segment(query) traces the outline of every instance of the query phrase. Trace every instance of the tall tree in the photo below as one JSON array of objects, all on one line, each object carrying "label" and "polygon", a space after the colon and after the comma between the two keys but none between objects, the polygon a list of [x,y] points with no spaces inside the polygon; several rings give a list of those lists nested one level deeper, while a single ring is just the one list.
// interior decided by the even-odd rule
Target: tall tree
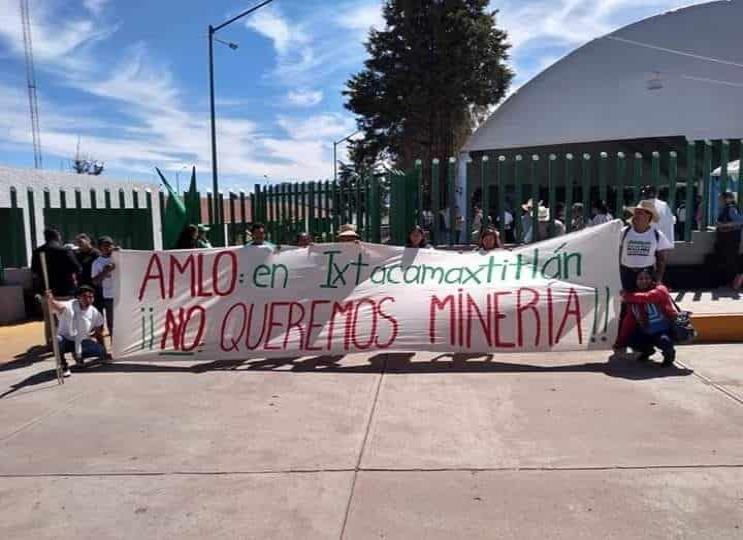
[{"label": "tall tree", "polygon": [[497,11],[487,11],[488,0],[386,0],[383,9],[386,26],[383,30],[371,30],[366,46],[369,56],[362,71],[351,77],[344,92],[347,99],[346,107],[358,116],[357,122],[366,137],[352,143],[351,158],[358,169],[370,168],[379,160],[391,162],[399,168],[409,168],[417,157],[423,159],[425,168],[434,157],[445,159],[458,151],[473,128],[504,95],[513,76],[506,63],[509,46],[505,31],[496,27],[495,18]]}]

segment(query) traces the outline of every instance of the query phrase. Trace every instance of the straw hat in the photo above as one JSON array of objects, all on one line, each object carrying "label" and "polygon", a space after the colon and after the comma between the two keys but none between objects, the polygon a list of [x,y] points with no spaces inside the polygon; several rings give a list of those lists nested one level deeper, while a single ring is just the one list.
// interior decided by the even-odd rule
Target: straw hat
[{"label": "straw hat", "polygon": [[550,212],[549,208],[540,205],[538,209],[538,221],[541,222],[546,222],[550,220]]},{"label": "straw hat", "polygon": [[626,208],[634,214],[637,210],[641,210],[650,213],[652,216],[651,222],[659,222],[659,215],[655,206],[655,203],[651,200],[641,200],[637,206],[631,207]]},{"label": "straw hat", "polygon": [[340,226],[340,231],[337,236],[339,238],[346,238],[350,237],[355,238],[359,238],[355,225],[351,224],[344,224]]}]

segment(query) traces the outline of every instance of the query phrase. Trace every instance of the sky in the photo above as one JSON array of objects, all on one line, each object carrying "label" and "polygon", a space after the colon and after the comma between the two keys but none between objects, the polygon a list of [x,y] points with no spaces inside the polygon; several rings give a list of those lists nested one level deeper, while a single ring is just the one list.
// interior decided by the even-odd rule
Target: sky
[{"label": "sky", "polygon": [[[174,179],[195,164],[201,186],[211,183],[207,39],[207,25],[217,25],[258,2],[243,0],[29,0],[30,5],[44,169],[68,170],[79,146],[81,156],[106,162],[106,177],[155,182],[154,167],[159,167]],[[331,178],[333,142],[355,132],[354,116],[344,109],[342,92],[348,77],[362,68],[366,54],[364,43],[371,27],[383,28],[380,0],[275,0],[269,6],[219,31],[216,37],[239,45],[236,50],[215,42],[215,66],[219,178],[221,188],[248,189],[255,183]],[[508,33],[512,47],[508,62],[516,73],[511,92],[579,45],[640,19],[689,4],[678,0],[493,0],[490,7],[499,10],[496,23]],[[0,165],[33,167],[23,42],[18,0],[0,0]]]}]

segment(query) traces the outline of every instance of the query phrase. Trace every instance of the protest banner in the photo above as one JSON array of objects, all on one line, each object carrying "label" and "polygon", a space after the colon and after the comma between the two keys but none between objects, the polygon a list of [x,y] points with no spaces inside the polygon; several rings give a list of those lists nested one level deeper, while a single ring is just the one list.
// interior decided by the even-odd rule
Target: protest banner
[{"label": "protest banner", "polygon": [[616,333],[620,284],[617,259],[621,222],[615,222],[512,250],[497,250],[486,253],[402,248],[368,243],[317,244],[306,248],[282,248],[277,251],[255,246],[189,251],[120,251],[117,256],[114,346],[116,359],[181,355],[200,360],[300,356],[382,351],[429,351],[483,353],[609,349]]}]

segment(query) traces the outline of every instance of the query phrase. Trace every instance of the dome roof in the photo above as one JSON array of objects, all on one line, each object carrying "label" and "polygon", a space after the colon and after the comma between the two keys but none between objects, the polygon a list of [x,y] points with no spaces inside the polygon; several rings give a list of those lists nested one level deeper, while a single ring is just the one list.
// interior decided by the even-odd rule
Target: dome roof
[{"label": "dome roof", "polygon": [[471,135],[463,150],[468,152],[602,141],[683,136],[689,140],[708,139],[743,138],[743,0],[724,0],[687,7],[642,20],[585,44],[540,73],[512,95]]}]

